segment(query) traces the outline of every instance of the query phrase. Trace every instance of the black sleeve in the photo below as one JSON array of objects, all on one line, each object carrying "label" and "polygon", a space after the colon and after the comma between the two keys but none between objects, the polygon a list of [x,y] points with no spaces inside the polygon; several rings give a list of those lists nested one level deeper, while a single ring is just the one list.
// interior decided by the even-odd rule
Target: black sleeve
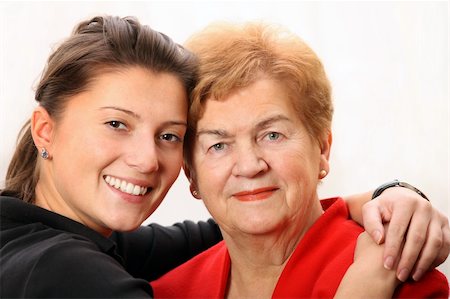
[{"label": "black sleeve", "polygon": [[23,284],[21,291],[24,298],[152,298],[153,295],[151,287],[146,280],[132,277],[115,259],[110,256],[99,251],[92,243],[80,241],[76,243],[62,241],[61,243],[48,249],[40,258]]},{"label": "black sleeve", "polygon": [[195,223],[191,221],[187,221],[166,227],[156,224],[141,227],[136,231],[125,233],[115,233],[110,237],[116,242],[119,255],[123,257],[126,270],[135,277],[143,278],[148,281],[154,280],[160,276],[222,240],[222,236],[216,223],[210,218],[208,221]]}]

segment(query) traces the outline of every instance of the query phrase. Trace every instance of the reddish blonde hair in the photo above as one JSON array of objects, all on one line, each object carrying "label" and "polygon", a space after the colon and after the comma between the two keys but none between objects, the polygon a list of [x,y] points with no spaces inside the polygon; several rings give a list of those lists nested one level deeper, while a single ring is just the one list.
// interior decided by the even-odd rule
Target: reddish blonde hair
[{"label": "reddish blonde hair", "polygon": [[195,139],[196,126],[197,122],[202,116],[206,100],[222,100],[231,92],[237,89],[245,87],[262,78],[269,78],[277,80],[287,88],[293,104],[310,135],[320,142],[320,138],[330,130],[333,112],[330,84],[321,61],[310,47],[296,35],[279,26],[266,24],[259,22],[251,22],[243,24],[214,23],[190,38],[184,46],[195,54],[199,62],[197,84],[191,95],[191,104],[188,121],[189,125],[188,131],[185,141],[185,163],[188,171],[192,172],[192,151]]}]

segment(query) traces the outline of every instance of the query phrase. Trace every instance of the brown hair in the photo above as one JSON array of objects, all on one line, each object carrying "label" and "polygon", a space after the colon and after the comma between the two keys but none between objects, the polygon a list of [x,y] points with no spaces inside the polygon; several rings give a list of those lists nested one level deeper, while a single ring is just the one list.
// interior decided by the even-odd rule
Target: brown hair
[{"label": "brown hair", "polygon": [[[132,17],[97,16],[78,24],[69,38],[63,42],[49,58],[35,94],[35,100],[48,111],[51,116],[56,119],[61,115],[69,98],[86,90],[90,84],[99,74],[124,67],[140,66],[155,72],[165,72],[177,76],[186,88],[186,93],[190,93],[195,84],[196,62],[195,58],[191,53],[172,41],[169,37],[144,25],[140,24],[138,20]],[[1,194],[10,194],[28,202],[33,202],[35,194],[35,187],[38,180],[38,167],[37,158],[39,154],[33,142],[29,120],[22,129],[20,133],[16,150],[7,171],[5,187]]]},{"label": "brown hair", "polygon": [[201,118],[206,100],[210,99],[221,100],[229,93],[236,89],[248,86],[263,77],[277,80],[287,88],[291,97],[293,104],[310,135],[320,142],[320,137],[331,128],[333,109],[331,98],[331,88],[323,67],[322,63],[312,49],[296,35],[279,26],[266,24],[259,22],[251,22],[243,24],[233,24],[221,22],[213,24],[190,38],[185,46],[197,56],[199,62],[198,81],[192,93],[188,122],[189,126],[184,145],[185,149],[184,153],[185,165],[191,176],[195,175],[192,168],[192,150],[195,139],[196,123]]}]

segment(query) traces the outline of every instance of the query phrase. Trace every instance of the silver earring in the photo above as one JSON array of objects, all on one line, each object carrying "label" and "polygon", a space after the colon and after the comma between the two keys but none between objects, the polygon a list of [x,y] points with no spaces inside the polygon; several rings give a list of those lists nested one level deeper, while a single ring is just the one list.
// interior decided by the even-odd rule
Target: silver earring
[{"label": "silver earring", "polygon": [[49,154],[47,150],[44,148],[42,148],[41,153],[41,157],[46,160],[49,158]]}]

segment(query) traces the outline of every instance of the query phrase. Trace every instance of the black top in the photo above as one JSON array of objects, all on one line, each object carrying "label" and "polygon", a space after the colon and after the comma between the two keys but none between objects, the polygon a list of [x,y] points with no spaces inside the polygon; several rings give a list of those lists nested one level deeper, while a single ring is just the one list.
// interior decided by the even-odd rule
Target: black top
[{"label": "black top", "polygon": [[87,298],[112,297],[121,298],[152,297],[152,291],[148,281],[156,278],[200,252],[221,240],[220,232],[214,221],[194,223],[189,220],[167,228],[153,224],[129,233],[114,233],[109,239],[79,223],[63,216],[12,197],[0,196],[0,298],[16,297],[75,298]]}]

